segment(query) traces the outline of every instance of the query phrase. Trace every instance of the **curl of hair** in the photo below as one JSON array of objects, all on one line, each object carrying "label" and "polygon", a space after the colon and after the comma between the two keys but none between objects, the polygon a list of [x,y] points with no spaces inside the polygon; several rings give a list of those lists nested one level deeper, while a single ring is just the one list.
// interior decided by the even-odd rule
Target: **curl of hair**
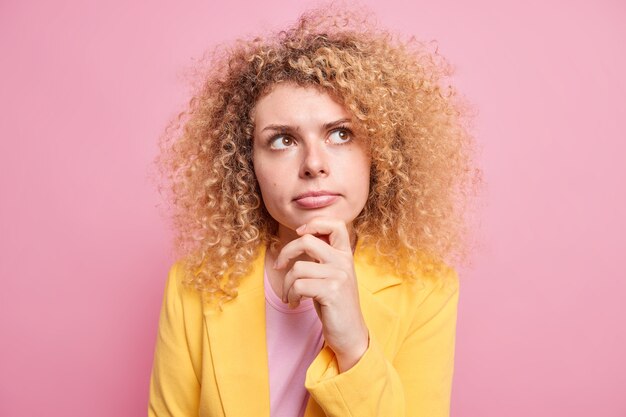
[{"label": "curl of hair", "polygon": [[338,99],[355,117],[358,134],[368,139],[372,159],[370,193],[366,205],[353,224],[362,246],[373,250],[377,262],[408,278],[415,277],[419,272],[464,259],[467,252],[465,210],[480,181],[480,172],[474,165],[474,141],[468,130],[468,112],[454,89],[444,83],[451,73],[450,67],[432,46],[413,39],[403,40],[371,25],[367,18],[350,11],[326,9],[307,11],[290,29],[245,41],[241,40],[226,48],[218,48],[204,61],[208,64],[202,72],[202,81],[186,109],[170,124],[161,141],[161,152],[156,161],[168,185],[177,235],[175,245],[186,266],[187,283],[203,294],[204,298],[220,305],[236,297],[240,278],[247,273],[260,245],[276,243],[277,224],[265,210],[252,164],[253,124],[251,113],[258,99],[269,92],[274,84],[287,82],[318,88]]}]

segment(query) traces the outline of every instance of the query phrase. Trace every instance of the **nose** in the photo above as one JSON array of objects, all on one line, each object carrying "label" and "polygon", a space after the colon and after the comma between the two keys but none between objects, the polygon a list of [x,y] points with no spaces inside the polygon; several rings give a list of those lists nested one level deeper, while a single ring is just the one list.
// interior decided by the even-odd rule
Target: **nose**
[{"label": "nose", "polygon": [[304,178],[315,178],[319,176],[325,176],[329,175],[329,168],[328,159],[323,148],[316,144],[307,146],[303,154],[300,172],[300,176]]}]

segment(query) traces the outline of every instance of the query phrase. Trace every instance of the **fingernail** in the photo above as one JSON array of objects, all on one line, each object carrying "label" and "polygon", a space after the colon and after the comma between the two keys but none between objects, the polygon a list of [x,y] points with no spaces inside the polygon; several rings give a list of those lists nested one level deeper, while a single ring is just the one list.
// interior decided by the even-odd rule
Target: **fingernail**
[{"label": "fingernail", "polygon": [[296,232],[300,233],[304,231],[306,228],[306,224],[304,224],[302,225],[296,229]]}]

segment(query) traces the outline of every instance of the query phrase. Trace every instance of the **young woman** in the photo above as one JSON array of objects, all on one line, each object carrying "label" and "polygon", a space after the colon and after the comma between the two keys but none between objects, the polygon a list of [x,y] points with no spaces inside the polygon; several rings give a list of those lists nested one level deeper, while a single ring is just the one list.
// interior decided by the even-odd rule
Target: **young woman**
[{"label": "young woman", "polygon": [[241,42],[214,58],[199,90],[167,137],[159,163],[170,179],[181,259],[172,267],[165,289],[150,388],[149,416],[336,416],[448,416],[451,389],[458,292],[457,273],[446,264],[463,256],[463,205],[472,190],[472,140],[463,127],[461,110],[450,87],[442,87],[446,63],[417,43],[400,41],[341,11],[329,17],[320,11],[305,14],[293,28],[268,37]]}]

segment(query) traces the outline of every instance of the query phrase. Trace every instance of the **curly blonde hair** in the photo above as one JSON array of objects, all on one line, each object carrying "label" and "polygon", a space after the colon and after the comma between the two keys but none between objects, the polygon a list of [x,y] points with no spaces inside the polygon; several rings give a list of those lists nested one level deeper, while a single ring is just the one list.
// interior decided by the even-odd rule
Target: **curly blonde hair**
[{"label": "curly blonde hair", "polygon": [[277,224],[264,207],[252,164],[253,124],[250,115],[255,103],[276,84],[286,82],[319,88],[339,100],[357,121],[357,134],[367,137],[372,158],[370,193],[365,207],[353,223],[361,246],[372,249],[378,263],[392,268],[405,278],[417,276],[416,264],[432,270],[441,260],[448,263],[465,259],[467,223],[463,214],[479,180],[479,171],[474,167],[473,140],[467,129],[467,111],[452,87],[442,84],[451,72],[448,64],[430,47],[413,39],[404,41],[371,25],[368,19],[350,11],[326,9],[308,11],[289,29],[217,49],[207,60],[201,84],[185,110],[170,124],[161,141],[161,153],[156,161],[167,182],[172,204],[177,253],[186,264],[186,282],[204,295],[206,299],[222,304],[236,297],[240,278],[248,272],[260,246],[276,243]]}]

